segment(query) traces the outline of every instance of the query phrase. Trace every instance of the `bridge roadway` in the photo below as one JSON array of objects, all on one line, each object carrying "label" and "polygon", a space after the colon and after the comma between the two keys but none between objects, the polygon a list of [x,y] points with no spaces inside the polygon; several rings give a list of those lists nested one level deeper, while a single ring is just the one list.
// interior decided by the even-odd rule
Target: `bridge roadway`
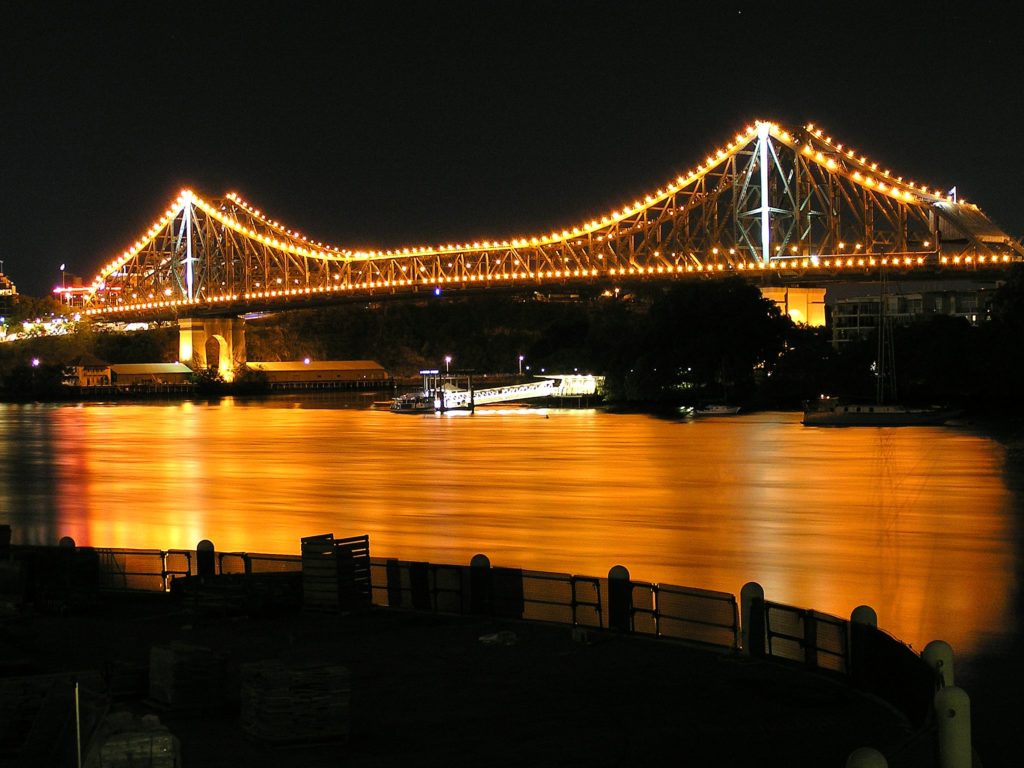
[{"label": "bridge roadway", "polygon": [[739,277],[760,287],[814,287],[879,281],[883,268],[889,281],[991,281],[1005,279],[1014,265],[1024,260],[1006,253],[996,257],[948,256],[933,253],[896,259],[873,254],[857,257],[788,258],[749,264],[700,263],[668,267],[627,267],[577,275],[546,273],[520,273],[477,278],[472,276],[444,277],[416,284],[373,283],[275,291],[259,295],[226,295],[210,301],[155,301],[137,305],[85,310],[85,314],[99,320],[124,321],[180,321],[185,318],[237,318],[243,315],[315,308],[362,302],[420,301],[442,296],[481,297],[498,293],[524,295],[627,289],[645,284],[691,279],[706,280]]}]

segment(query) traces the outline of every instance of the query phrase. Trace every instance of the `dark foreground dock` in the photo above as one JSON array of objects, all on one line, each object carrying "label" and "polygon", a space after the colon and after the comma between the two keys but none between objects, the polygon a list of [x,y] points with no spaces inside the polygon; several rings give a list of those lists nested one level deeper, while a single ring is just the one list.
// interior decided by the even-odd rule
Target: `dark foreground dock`
[{"label": "dark foreground dock", "polygon": [[[202,615],[169,594],[107,596],[86,610],[63,614],[9,610],[0,615],[0,766],[56,764],[41,757],[73,703],[54,685],[47,701],[17,701],[17,696],[33,698],[24,682],[52,672],[78,676],[82,723],[101,723],[82,747],[82,764],[208,767],[218,766],[588,766],[844,766],[850,751],[869,745],[885,753],[891,767],[933,765],[931,738],[916,734],[896,709],[841,682],[797,667],[671,641],[542,623],[378,608],[344,615],[297,610],[231,615]],[[306,699],[302,707],[290,706],[287,696],[264,695],[261,714],[252,712],[253,669],[291,670],[310,675],[343,669],[345,690],[334,696],[343,703],[317,737],[309,732],[329,706],[315,683],[289,695]],[[176,755],[151,756],[150,762],[120,762],[113,745],[102,753],[104,733],[112,745],[130,742],[123,732],[146,715],[154,715],[174,738]],[[178,693],[154,692],[166,670],[154,670],[159,654],[176,650],[203,659],[189,688],[180,680]],[[269,739],[253,736],[253,717],[262,717]]]}]

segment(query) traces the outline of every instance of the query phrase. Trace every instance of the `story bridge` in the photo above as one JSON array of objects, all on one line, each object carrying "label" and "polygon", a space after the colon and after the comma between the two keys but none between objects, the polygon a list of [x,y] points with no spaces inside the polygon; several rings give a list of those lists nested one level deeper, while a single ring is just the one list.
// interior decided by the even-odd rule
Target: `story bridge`
[{"label": "story bridge", "polygon": [[574,284],[617,285],[635,282],[740,275],[765,285],[867,280],[886,270],[890,279],[994,277],[1015,262],[1024,261],[1024,249],[971,202],[899,175],[811,124],[795,128],[761,120],[744,128],[690,169],[628,205],[555,232],[488,241],[413,246],[379,251],[360,251],[314,241],[268,216],[234,193],[211,199],[185,189],[132,245],[99,270],[85,299],[85,315],[112,320],[178,320],[181,358],[206,366],[206,341],[215,337],[220,343],[219,369],[227,376],[245,358],[243,314],[371,298],[375,301],[438,291],[551,290]]}]

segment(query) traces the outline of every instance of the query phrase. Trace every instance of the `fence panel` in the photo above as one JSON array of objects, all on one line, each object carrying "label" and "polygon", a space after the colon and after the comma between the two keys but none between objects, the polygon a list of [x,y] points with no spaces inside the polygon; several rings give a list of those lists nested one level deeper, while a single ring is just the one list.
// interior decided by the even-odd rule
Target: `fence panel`
[{"label": "fence panel", "polygon": [[97,583],[100,589],[120,591],[146,591],[161,592],[166,590],[165,569],[165,552],[157,550],[109,549],[94,549],[98,559],[99,570]]},{"label": "fence panel", "polygon": [[370,569],[371,591],[372,601],[374,605],[385,607],[400,607],[402,604],[400,595],[397,603],[391,603],[391,597],[396,593],[388,574],[394,572],[400,580],[400,571],[398,567],[398,561],[378,558],[371,558]]},{"label": "fence panel", "polygon": [[244,574],[249,572],[248,563],[248,557],[246,553],[236,552],[232,553],[220,552],[217,553],[218,567],[218,573],[222,574]]},{"label": "fence panel", "polygon": [[192,575],[195,561],[195,550],[168,550],[164,555],[164,564],[165,588],[169,589],[169,583],[168,579],[172,580],[176,577],[183,577]]},{"label": "fence panel", "polygon": [[434,610],[445,613],[464,613],[464,570],[463,566],[433,564],[429,567],[432,575],[432,593]]},{"label": "fence panel", "polygon": [[814,611],[810,611],[816,625],[815,635],[816,641],[816,655],[815,664],[817,668],[845,674],[848,669],[849,654],[848,649],[848,621]]},{"label": "fence panel", "polygon": [[250,565],[251,573],[268,573],[301,572],[302,564],[300,555],[287,555],[252,553],[245,553]]},{"label": "fence panel", "polygon": [[602,606],[607,602],[607,588],[602,584],[608,580],[593,577],[579,576],[573,575],[572,580],[572,602],[574,623],[581,626],[597,628],[604,628],[604,616]]},{"label": "fence panel", "polygon": [[522,575],[523,581],[524,610],[523,619],[573,624],[573,591],[572,576],[568,574],[533,571],[524,571]]},{"label": "fence panel", "polygon": [[810,610],[765,601],[765,622],[767,642],[766,653],[772,657],[802,663],[815,669],[837,672],[845,674],[848,666],[847,638],[848,634],[848,621]]},{"label": "fence panel", "polygon": [[738,608],[735,596],[729,593],[670,585],[658,585],[656,593],[659,632],[661,636],[728,647],[734,650],[738,648],[739,629]]},{"label": "fence panel", "polygon": [[931,715],[933,699],[938,683],[935,672],[910,648],[884,631],[871,626],[852,622],[850,626],[850,676],[854,685],[882,698],[902,711],[916,728],[923,725]]},{"label": "fence panel", "polygon": [[644,582],[632,581],[631,602],[631,627],[634,632],[645,634],[657,635],[659,630],[658,625],[658,616],[655,601],[656,585]]}]

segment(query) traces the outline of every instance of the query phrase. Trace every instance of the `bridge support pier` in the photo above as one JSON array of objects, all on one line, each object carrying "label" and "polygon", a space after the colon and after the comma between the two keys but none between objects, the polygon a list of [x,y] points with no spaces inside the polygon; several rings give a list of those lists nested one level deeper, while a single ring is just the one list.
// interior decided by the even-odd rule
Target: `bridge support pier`
[{"label": "bridge support pier", "polygon": [[[225,381],[232,381],[234,374],[234,370],[237,365],[246,361],[244,322],[243,318],[179,318],[179,360],[195,370],[210,368],[216,368]],[[217,343],[216,351],[210,341],[214,339]]]}]

